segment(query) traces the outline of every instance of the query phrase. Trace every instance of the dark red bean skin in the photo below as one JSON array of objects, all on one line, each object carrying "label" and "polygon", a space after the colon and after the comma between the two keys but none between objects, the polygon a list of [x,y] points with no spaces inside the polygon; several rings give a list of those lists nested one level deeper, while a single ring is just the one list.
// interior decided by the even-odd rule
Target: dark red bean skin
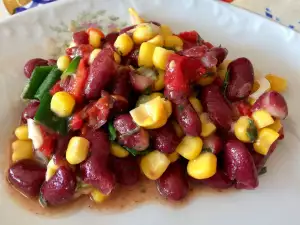
[{"label": "dark red bean skin", "polygon": [[224,170],[230,179],[236,181],[235,187],[238,189],[253,189],[257,187],[259,183],[258,178],[257,170],[251,155],[246,146],[241,142],[237,140],[229,140],[225,145],[224,153],[223,158],[223,162]]},{"label": "dark red bean skin", "polygon": [[219,87],[215,85],[208,85],[203,88],[201,92],[201,96],[202,102],[206,112],[208,112],[209,116],[209,117],[217,127],[222,128],[220,129],[230,130],[233,121],[232,116],[233,118],[233,114],[231,109],[224,98],[220,91]]},{"label": "dark red bean skin", "polygon": [[139,46],[134,46],[134,47],[130,53],[124,57],[122,57],[122,64],[125,65],[131,65],[135,67],[138,67],[138,60],[139,50]]},{"label": "dark red bean skin", "polygon": [[228,50],[226,48],[218,47],[214,47],[210,49],[209,52],[211,54],[218,60],[217,66],[219,66],[226,58],[228,54]]},{"label": "dark red bean skin", "polygon": [[110,156],[110,165],[115,175],[117,182],[121,184],[122,185],[133,185],[137,183],[139,181],[140,177],[140,168],[137,161],[136,157],[130,156],[128,156],[124,158],[118,158],[114,156]]},{"label": "dark red bean skin", "polygon": [[22,160],[17,162],[10,167],[8,171],[8,176],[7,178],[10,183],[23,194],[29,197],[36,197],[39,195],[40,189],[45,179],[46,168],[42,166],[36,162],[32,160]]},{"label": "dark red bean skin", "polygon": [[111,94],[114,95],[119,95],[123,97],[127,100],[128,100],[131,90],[130,77],[130,73],[131,69],[128,67],[119,67],[118,71],[113,83],[112,88]]},{"label": "dark red bean skin", "polygon": [[113,32],[108,34],[107,34],[104,40],[103,48],[108,48],[112,50],[114,50],[114,43],[117,38],[119,34],[118,32]]},{"label": "dark red bean skin", "polygon": [[183,130],[186,135],[195,136],[200,136],[202,129],[201,122],[197,113],[189,102],[185,104],[181,104],[177,105],[173,104],[173,111],[175,115],[175,117],[180,126]]},{"label": "dark red bean skin", "polygon": [[116,64],[113,57],[113,51],[109,49],[103,49],[97,56],[91,65],[90,68],[89,74],[87,79],[84,92],[85,94],[86,99],[96,99],[100,97],[101,96],[101,92],[109,83],[112,80],[116,73]]},{"label": "dark red bean skin", "polygon": [[23,123],[27,123],[27,119],[33,119],[35,115],[40,103],[38,102],[40,101],[31,101],[25,108],[22,113],[21,118],[21,119]]},{"label": "dark red bean skin", "polygon": [[130,30],[135,28],[137,26],[135,25],[130,25],[132,26],[128,26],[120,30],[120,34],[122,34],[128,32]]},{"label": "dark red bean skin", "polygon": [[32,59],[28,61],[27,62],[24,66],[24,75],[28,78],[30,78],[34,69],[36,68],[34,67],[41,66],[46,66],[48,65],[48,61],[40,58],[36,58]]},{"label": "dark red bean skin", "polygon": [[203,138],[203,149],[207,148],[210,149],[211,152],[216,155],[220,153],[223,147],[223,142],[221,138],[218,135],[214,134],[213,134],[208,137]]},{"label": "dark red bean skin", "polygon": [[212,188],[219,189],[227,189],[233,186],[234,182],[231,180],[229,178],[223,171],[219,170],[218,170],[215,175],[207,179],[205,179],[201,180],[203,184],[208,186]]},{"label": "dark red bean skin", "polygon": [[73,33],[73,40],[76,45],[87,44],[89,44],[89,35],[84,31],[81,31]]},{"label": "dark red bean skin", "polygon": [[231,101],[235,101],[240,100],[246,98],[250,95],[254,82],[254,71],[251,61],[246,58],[239,58],[229,63],[227,71],[228,69],[229,76],[228,85],[225,93],[227,98]]},{"label": "dark red bean skin", "polygon": [[153,148],[158,150],[164,153],[168,153],[169,154],[175,151],[177,147],[181,140],[176,134],[176,133],[171,123],[172,122],[168,122],[162,127],[157,129],[149,130],[151,137],[152,144]]},{"label": "dark red bean skin", "polygon": [[177,201],[181,200],[186,197],[188,193],[189,187],[187,176],[185,173],[184,168],[180,163],[181,162],[176,162],[171,164],[170,164],[166,171],[164,173],[156,182],[157,188],[160,194],[164,197],[171,200]]},{"label": "dark red bean skin", "polygon": [[62,166],[57,171],[48,181],[44,183],[41,189],[41,194],[48,204],[54,206],[64,204],[71,201],[75,192],[76,186],[76,178],[75,174],[70,168]]}]

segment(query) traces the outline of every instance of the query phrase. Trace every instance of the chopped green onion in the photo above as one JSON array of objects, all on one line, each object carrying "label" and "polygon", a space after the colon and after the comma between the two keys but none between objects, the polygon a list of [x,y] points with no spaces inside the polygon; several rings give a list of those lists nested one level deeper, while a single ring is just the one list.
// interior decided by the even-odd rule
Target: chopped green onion
[{"label": "chopped green onion", "polygon": [[68,67],[63,73],[61,76],[61,78],[62,80],[71,75],[75,73],[79,64],[81,58],[80,56],[76,56],[70,63]]}]

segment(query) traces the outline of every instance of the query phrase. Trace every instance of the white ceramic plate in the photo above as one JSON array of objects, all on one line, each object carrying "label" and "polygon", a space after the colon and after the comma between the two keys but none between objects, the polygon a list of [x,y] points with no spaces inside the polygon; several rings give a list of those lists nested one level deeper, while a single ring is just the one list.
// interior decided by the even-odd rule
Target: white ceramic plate
[{"label": "white ceramic plate", "polygon": [[[11,200],[3,187],[3,170],[0,175],[0,224],[7,225],[48,225],[53,224],[76,225],[89,224],[160,225],[173,224],[240,225],[265,224],[263,225],[299,224],[297,215],[300,198],[300,155],[299,151],[300,147],[299,137],[300,117],[299,97],[300,93],[300,35],[294,32],[265,19],[228,5],[209,0],[164,1],[156,0],[151,1],[127,0],[76,0],[72,1],[61,1],[20,14],[0,23],[0,90],[1,102],[0,121],[1,127],[0,144],[1,148],[0,157],[2,161],[6,159],[5,155],[11,134],[17,123],[22,106],[19,97],[25,81],[22,71],[24,63],[30,58],[37,57],[47,57],[51,54],[58,54],[59,47],[69,34],[64,32],[73,19],[73,28],[91,20],[101,22],[106,27],[107,23],[114,21],[119,24],[128,19],[127,8],[132,6],[144,16],[149,19],[169,24],[177,31],[197,29],[203,37],[215,44],[221,44],[229,49],[230,58],[245,56],[251,59],[254,64],[261,72],[266,73],[272,72],[284,76],[288,79],[289,89],[286,94],[290,113],[289,117],[286,121],[285,139],[268,163],[268,173],[260,178],[260,185],[255,191],[234,191],[224,194],[209,194],[204,192],[186,206],[181,208],[173,208],[153,203],[139,206],[129,211],[119,213],[105,214],[94,211],[82,210],[70,215],[58,218],[41,217],[30,213]],[[51,38],[58,38],[59,43],[55,43]]]}]

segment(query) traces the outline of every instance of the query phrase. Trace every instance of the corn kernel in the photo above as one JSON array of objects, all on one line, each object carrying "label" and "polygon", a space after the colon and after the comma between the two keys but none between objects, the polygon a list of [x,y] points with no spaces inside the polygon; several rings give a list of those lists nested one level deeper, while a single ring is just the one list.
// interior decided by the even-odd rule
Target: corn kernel
[{"label": "corn kernel", "polygon": [[176,151],[172,153],[167,155],[169,160],[170,160],[171,164],[172,163],[178,160],[180,156]]},{"label": "corn kernel", "polygon": [[146,155],[142,157],[140,165],[141,169],[141,170],[145,175],[148,178],[152,180],[155,180],[159,178],[166,170],[170,163],[170,161],[166,155],[157,150],[155,150]]},{"label": "corn kernel", "polygon": [[250,97],[248,98],[248,102],[250,105],[254,105],[254,104],[256,101],[256,99]]},{"label": "corn kernel", "polygon": [[192,177],[196,179],[206,179],[211,177],[216,173],[217,167],[217,158],[214,154],[209,152],[205,152],[205,153],[200,154],[197,158],[188,162],[187,169],[188,174]]},{"label": "corn kernel", "polygon": [[96,203],[101,203],[105,200],[106,200],[108,196],[103,194],[103,193],[96,189],[93,189],[91,193],[91,196],[92,200]]},{"label": "corn kernel", "polygon": [[198,84],[202,86],[206,86],[210,84],[215,80],[217,76],[216,75],[217,69],[214,65],[214,67],[208,69],[206,73],[201,76],[197,81]]},{"label": "corn kernel", "polygon": [[120,64],[121,63],[121,59],[120,55],[116,52],[114,52],[114,59],[117,64]]},{"label": "corn kernel", "polygon": [[158,75],[156,80],[154,84],[153,91],[159,91],[163,89],[165,85],[164,82],[164,77],[165,71],[162,70],[158,70]]},{"label": "corn kernel", "polygon": [[104,33],[99,29],[97,28],[92,27],[88,28],[86,32],[89,34],[90,32],[94,32],[98,33],[98,34],[101,38],[101,39],[105,37]]},{"label": "corn kernel", "polygon": [[203,111],[203,108],[201,102],[195,97],[190,97],[189,100],[191,104],[199,116]]},{"label": "corn kernel", "polygon": [[263,110],[257,110],[259,111],[255,111],[252,115],[253,120],[254,120],[257,127],[259,129],[266,127],[274,123],[274,121],[271,115],[267,111]]},{"label": "corn kernel", "polygon": [[99,53],[100,53],[101,49],[97,48],[95,49],[91,52],[91,53],[89,57],[89,64],[93,64],[92,63]]},{"label": "corn kernel", "polygon": [[156,35],[156,36],[149,40],[148,42],[160,47],[163,47],[164,43],[164,39],[162,35]]},{"label": "corn kernel", "polygon": [[163,37],[172,35],[173,33],[170,27],[166,25],[162,24],[160,28],[160,32]]},{"label": "corn kernel", "polygon": [[99,48],[101,45],[101,38],[100,34],[96,31],[94,30],[90,30],[88,34],[89,34],[89,44],[95,48]]},{"label": "corn kernel", "polygon": [[256,141],[253,145],[255,151],[260,154],[265,155],[267,155],[269,151],[271,146],[279,137],[279,133],[278,133],[273,130],[269,128],[262,128],[258,133],[258,137]]},{"label": "corn kernel", "polygon": [[182,129],[177,122],[173,120],[172,123],[172,124],[177,136],[180,138],[184,136],[184,133]]},{"label": "corn kernel", "polygon": [[166,48],[170,48],[175,49],[178,51],[182,50],[183,45],[183,41],[178,36],[174,35],[168,35],[170,36],[165,36],[165,41],[164,45]]},{"label": "corn kernel", "polygon": [[231,61],[232,60],[224,60],[224,62],[218,66],[217,71],[217,75],[223,80],[224,80],[227,72],[227,68],[229,64]]},{"label": "corn kernel", "polygon": [[151,39],[157,35],[159,31],[159,29],[156,25],[149,23],[144,23],[138,25],[133,33],[133,39],[136,44],[142,44],[142,43],[147,41]]},{"label": "corn kernel", "polygon": [[54,176],[59,167],[57,167],[59,166],[55,164],[53,159],[51,159],[48,163],[47,165],[46,176],[45,180],[47,181],[50,180],[51,177]]},{"label": "corn kernel", "polygon": [[151,67],[153,66],[153,62],[152,59],[155,47],[156,46],[152,44],[147,42],[145,42],[141,44],[138,57],[138,64],[141,68],[143,66],[147,67]]},{"label": "corn kernel", "polygon": [[152,60],[155,67],[162,70],[166,70],[166,67],[168,60],[169,55],[173,53],[173,51],[168,50],[161,47],[156,47],[154,51]]},{"label": "corn kernel", "polygon": [[159,92],[155,92],[149,95],[149,100],[147,101],[149,101],[156,98],[157,97],[163,98],[165,96],[161,93]]},{"label": "corn kernel", "polygon": [[28,126],[26,125],[22,125],[18,127],[17,127],[15,131],[15,133],[16,137],[20,140],[29,140],[28,133]]},{"label": "corn kernel", "polygon": [[66,158],[68,162],[72,165],[74,165],[78,164],[82,162],[87,158],[89,150],[89,141],[86,139],[82,137],[78,137],[74,136],[76,137],[72,137],[69,142],[66,153]]},{"label": "corn kernel", "polygon": [[283,127],[283,126],[280,119],[276,119],[273,124],[270,125],[266,128],[269,128],[277,132],[279,132]]},{"label": "corn kernel", "polygon": [[251,94],[257,91],[260,87],[260,85],[258,81],[256,80],[255,80],[252,87]]},{"label": "corn kernel", "polygon": [[124,56],[128,55],[133,48],[134,44],[131,38],[128,34],[124,33],[120,35],[119,35],[116,40],[114,44],[114,46],[119,54],[122,56]]},{"label": "corn kernel", "polygon": [[255,125],[253,120],[247,116],[243,116],[238,119],[234,126],[234,132],[236,137],[241,141],[247,143],[253,143],[257,138],[257,129]]},{"label": "corn kernel", "polygon": [[203,137],[207,137],[216,131],[216,126],[210,121],[207,113],[201,113],[200,116],[200,118],[202,126],[201,136]]},{"label": "corn kernel", "polygon": [[51,104],[50,105],[51,111],[58,115],[60,117],[67,117],[71,115],[74,107],[75,105],[75,100],[69,93],[65,92],[61,91],[63,92],[58,92],[54,94],[51,100]]},{"label": "corn kernel", "polygon": [[17,140],[12,143],[12,150],[13,152],[12,157],[12,161],[15,162],[25,159],[31,159],[33,156],[33,148],[32,141],[18,140]]},{"label": "corn kernel", "polygon": [[129,154],[129,152],[119,145],[115,143],[111,143],[111,154],[119,158],[123,158],[128,156]]},{"label": "corn kernel", "polygon": [[193,160],[194,159],[200,154],[202,150],[203,142],[201,138],[200,137],[186,136],[185,136],[177,147],[176,150],[180,155],[189,160]]},{"label": "corn kernel", "polygon": [[130,18],[133,25],[136,24],[144,23],[144,19],[140,17],[138,13],[132,8],[129,8],[128,11],[130,15]]},{"label": "corn kernel", "polygon": [[269,74],[267,76],[266,74],[266,79],[270,82],[271,88],[271,90],[279,92],[284,92],[287,88],[287,83],[286,79],[283,78],[275,75]]},{"label": "corn kernel", "polygon": [[65,55],[64,56],[60,56],[57,61],[57,66],[59,70],[64,71],[67,69],[71,61],[69,57],[70,56]]}]

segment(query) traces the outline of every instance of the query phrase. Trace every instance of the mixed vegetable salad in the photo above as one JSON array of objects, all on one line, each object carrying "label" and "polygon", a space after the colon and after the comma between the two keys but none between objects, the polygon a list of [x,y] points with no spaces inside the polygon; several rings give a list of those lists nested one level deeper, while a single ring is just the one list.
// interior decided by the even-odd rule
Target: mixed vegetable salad
[{"label": "mixed vegetable salad", "polygon": [[134,25],[122,29],[105,35],[101,30],[93,28],[73,33],[73,40],[63,55],[56,60],[32,59],[27,62],[23,70],[28,80],[22,95],[27,105],[21,116],[21,125],[15,129],[16,140],[12,144],[11,164],[7,176],[9,183],[27,197],[38,198],[42,206],[55,206],[67,203],[82,195],[88,195],[97,203],[109,200],[109,196],[124,185],[135,185],[142,176],[155,182],[159,193],[164,197],[171,200],[181,200],[187,196],[191,182],[219,189],[234,187],[238,189],[255,189],[258,185],[258,175],[266,171],[265,163],[278,144],[284,137],[282,121],[289,115],[287,105],[281,93],[287,88],[286,80],[275,75],[255,76],[252,63],[246,58],[239,58],[231,61],[226,59],[228,52],[225,47],[217,47],[206,41],[194,30],[176,34],[166,25],[144,20],[133,9],[129,9]]}]

